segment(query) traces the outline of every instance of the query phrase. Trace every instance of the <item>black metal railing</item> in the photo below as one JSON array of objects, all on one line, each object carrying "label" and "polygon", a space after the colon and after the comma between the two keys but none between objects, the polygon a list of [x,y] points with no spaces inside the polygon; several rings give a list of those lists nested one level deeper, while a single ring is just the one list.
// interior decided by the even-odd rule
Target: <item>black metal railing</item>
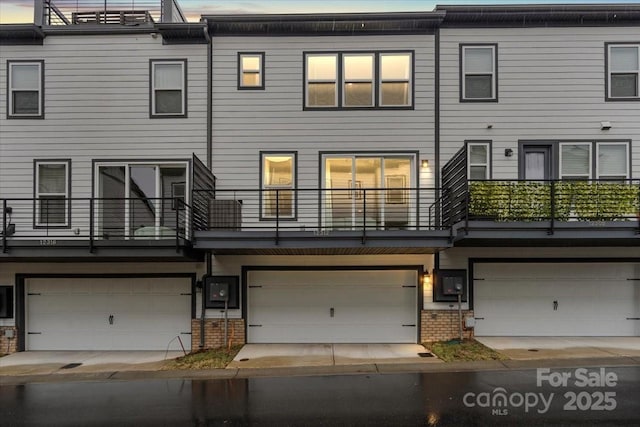
[{"label": "black metal railing", "polygon": [[269,189],[218,189],[211,191],[194,191],[193,199],[208,200],[208,214],[194,226],[194,230],[243,231],[291,230],[298,231],[313,231],[319,233],[331,231],[404,230],[433,230],[442,228],[436,217],[437,208],[433,206],[438,195],[438,190],[431,188],[352,188],[330,189],[301,189],[271,188]]},{"label": "black metal railing", "polygon": [[71,25],[94,24],[119,25],[137,25],[158,22],[187,22],[187,19],[180,7],[177,0],[35,0],[35,8],[42,8],[42,25]]},{"label": "black metal railing", "polygon": [[31,241],[38,246],[57,245],[59,241],[87,242],[88,249],[93,250],[95,244],[99,241],[120,245],[127,241],[155,240],[168,245],[176,245],[176,250],[190,243],[191,233],[192,208],[181,198],[69,198],[49,196],[37,198],[0,199],[2,210],[2,220],[0,228],[3,252],[7,252],[12,241]]},{"label": "black metal railing", "polygon": [[619,221],[635,222],[639,221],[640,203],[640,180],[587,180],[471,180],[466,187],[457,188],[457,192],[464,191],[463,203],[458,209],[452,210],[453,214],[445,217],[445,224],[454,224],[461,221],[480,220],[503,222],[532,222],[549,221],[552,230],[558,222],[578,221],[587,222]]}]

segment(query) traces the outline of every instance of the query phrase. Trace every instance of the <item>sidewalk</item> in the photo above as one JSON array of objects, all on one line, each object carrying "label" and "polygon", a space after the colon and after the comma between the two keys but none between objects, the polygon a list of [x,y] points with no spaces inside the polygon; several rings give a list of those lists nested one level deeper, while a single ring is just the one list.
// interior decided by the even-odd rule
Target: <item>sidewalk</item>
[{"label": "sidewalk", "polygon": [[390,364],[378,363],[355,365],[312,366],[281,368],[234,368],[203,370],[115,370],[99,372],[78,372],[60,371],[39,375],[0,375],[0,385],[84,381],[113,381],[152,379],[176,379],[195,380],[249,378],[258,377],[313,376],[370,374],[425,373],[479,371],[498,371],[543,368],[639,366],[640,366],[640,357],[607,357],[605,358],[516,360],[495,361],[461,362],[429,364],[419,363],[396,363]]}]

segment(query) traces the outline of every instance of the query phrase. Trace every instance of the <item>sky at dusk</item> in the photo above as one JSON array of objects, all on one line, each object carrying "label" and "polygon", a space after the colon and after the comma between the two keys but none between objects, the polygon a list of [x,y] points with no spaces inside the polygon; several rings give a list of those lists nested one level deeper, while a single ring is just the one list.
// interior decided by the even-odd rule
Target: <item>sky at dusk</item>
[{"label": "sky at dusk", "polygon": [[[609,0],[458,0],[344,0],[179,0],[180,5],[190,21],[197,21],[202,14],[271,13],[298,13],[361,12],[423,11],[432,11],[436,4],[440,5],[463,4],[470,5],[493,4],[550,4],[557,3],[566,4],[595,3],[608,4]],[[33,0],[0,0],[0,23],[28,23],[33,21]],[[108,0],[130,6],[138,4],[142,8],[146,5],[156,2],[160,4],[160,0]],[[102,0],[77,0],[80,3],[104,4]],[[615,0],[610,3],[638,3],[638,0]],[[76,4],[76,0],[59,0],[59,3]]]}]

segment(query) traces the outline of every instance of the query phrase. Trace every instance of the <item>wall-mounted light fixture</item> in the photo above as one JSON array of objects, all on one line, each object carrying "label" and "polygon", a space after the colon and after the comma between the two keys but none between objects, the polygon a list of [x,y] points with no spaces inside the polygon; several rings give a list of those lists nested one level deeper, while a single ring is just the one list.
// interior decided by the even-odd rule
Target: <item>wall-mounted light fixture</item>
[{"label": "wall-mounted light fixture", "polygon": [[611,122],[609,121],[602,121],[601,124],[601,130],[610,130],[612,127]]},{"label": "wall-mounted light fixture", "polygon": [[424,158],[421,162],[421,167],[424,168],[428,168],[429,165],[429,161],[425,159]]},{"label": "wall-mounted light fixture", "polygon": [[505,157],[512,157],[513,155],[513,149],[508,148],[506,149],[505,149],[504,153]]}]

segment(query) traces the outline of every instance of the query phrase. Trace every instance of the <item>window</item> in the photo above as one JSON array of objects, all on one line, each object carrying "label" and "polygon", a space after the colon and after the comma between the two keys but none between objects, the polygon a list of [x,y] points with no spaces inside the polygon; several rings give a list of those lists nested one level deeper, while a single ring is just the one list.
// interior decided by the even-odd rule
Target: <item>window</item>
[{"label": "window", "polygon": [[616,179],[620,180],[629,178],[629,145],[626,143],[597,143],[597,154],[596,163],[597,177],[600,179]]},{"label": "window", "polygon": [[[560,178],[565,179],[592,179],[590,178],[619,180],[628,179],[630,175],[629,166],[629,144],[626,142],[598,142],[594,143],[589,142],[585,143],[560,143]],[[595,158],[591,155],[595,153]]]},{"label": "window", "polygon": [[7,94],[8,98],[7,103],[8,107],[7,114],[7,118],[44,118],[43,103],[44,105],[43,75],[44,61],[8,61],[8,89]]},{"label": "window", "polygon": [[639,87],[640,63],[640,45],[628,44],[612,44],[607,45],[608,53],[608,65],[607,85],[609,89],[608,99],[636,100],[640,100]]},{"label": "window", "polygon": [[461,101],[497,101],[497,45],[460,45],[461,67]]},{"label": "window", "polygon": [[413,99],[412,91],[413,85],[413,52],[350,52],[348,53],[305,53],[305,108],[402,108],[412,107]]},{"label": "window", "polygon": [[265,54],[263,52],[259,53],[238,53],[238,89],[264,89],[264,58]]},{"label": "window", "polygon": [[34,185],[35,210],[34,227],[60,227],[65,228],[70,226],[70,181],[69,177],[70,173],[70,160],[54,161],[35,161],[35,187]]},{"label": "window", "polygon": [[186,60],[151,60],[151,117],[186,117],[187,113],[186,90]]},{"label": "window", "polygon": [[296,196],[294,190],[296,186],[296,154],[288,152],[283,153],[279,152],[273,152],[269,153],[261,152],[261,219],[295,219],[296,215]]},{"label": "window", "polygon": [[472,180],[484,180],[490,178],[490,143],[469,142],[467,143],[468,157],[468,178]]},{"label": "window", "polygon": [[306,91],[307,107],[337,107],[337,54],[313,55],[307,55],[306,60],[306,83],[307,89]]}]

